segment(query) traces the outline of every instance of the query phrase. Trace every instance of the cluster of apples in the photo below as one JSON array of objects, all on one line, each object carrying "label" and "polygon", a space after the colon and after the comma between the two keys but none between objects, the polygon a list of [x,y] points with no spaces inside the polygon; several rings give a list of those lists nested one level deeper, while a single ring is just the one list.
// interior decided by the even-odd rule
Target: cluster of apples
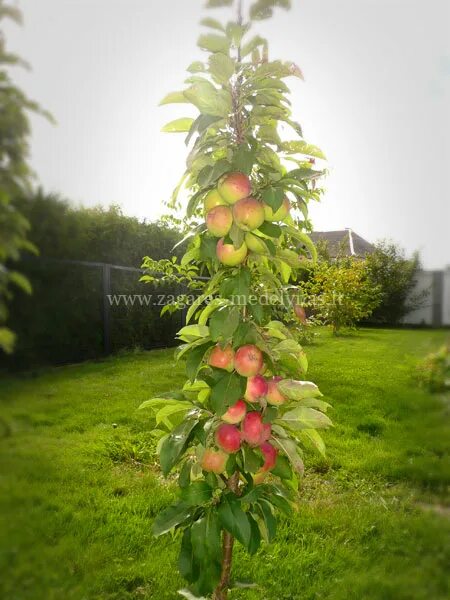
[{"label": "cluster of apples", "polygon": [[[279,209],[274,213],[270,206],[251,196],[251,183],[249,178],[241,172],[233,172],[225,175],[220,179],[217,188],[209,192],[205,198],[204,207],[207,229],[214,236],[220,238],[217,244],[216,253],[220,262],[227,266],[236,266],[244,262],[249,250],[259,254],[265,253],[265,246],[260,237],[251,233],[256,230],[266,221],[280,221],[286,218],[290,211],[290,204],[288,198],[284,198],[283,202]],[[224,239],[230,231],[233,223],[245,233],[244,241],[238,249],[231,243],[225,243]]]},{"label": "cluster of apples", "polygon": [[215,443],[218,449],[210,448],[205,450],[201,463],[203,470],[219,474],[223,472],[230,454],[238,452],[243,444],[260,449],[265,463],[254,476],[255,483],[261,482],[267,473],[275,466],[277,459],[277,449],[269,442],[271,435],[271,423],[264,423],[262,409],[267,403],[277,407],[287,400],[279,391],[277,385],[282,378],[277,376],[267,379],[261,374],[265,371],[265,366],[262,353],[259,348],[251,344],[239,347],[235,352],[230,344],[223,348],[219,345],[214,347],[209,357],[208,362],[210,366],[230,372],[234,371],[247,378],[246,388],[244,398],[240,399],[224,413],[215,432]]}]

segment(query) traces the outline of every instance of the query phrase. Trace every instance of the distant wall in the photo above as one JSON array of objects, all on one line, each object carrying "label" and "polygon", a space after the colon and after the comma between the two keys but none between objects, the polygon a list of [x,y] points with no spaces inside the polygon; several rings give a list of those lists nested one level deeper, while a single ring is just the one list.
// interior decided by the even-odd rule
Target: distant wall
[{"label": "distant wall", "polygon": [[419,271],[417,275],[417,282],[413,295],[427,291],[428,295],[420,308],[408,314],[402,321],[406,324],[438,326],[450,325],[450,265],[445,270],[439,271]]}]

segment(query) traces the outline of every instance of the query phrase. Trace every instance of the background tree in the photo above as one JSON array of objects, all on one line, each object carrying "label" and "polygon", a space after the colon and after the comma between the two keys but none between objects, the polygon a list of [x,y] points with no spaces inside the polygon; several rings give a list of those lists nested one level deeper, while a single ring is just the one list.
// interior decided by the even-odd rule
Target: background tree
[{"label": "background tree", "polygon": [[369,279],[375,287],[379,287],[381,295],[380,303],[374,309],[368,321],[373,323],[394,325],[399,323],[404,316],[421,306],[427,296],[427,292],[419,293],[413,293],[416,283],[417,273],[420,268],[420,260],[417,252],[411,258],[407,258],[404,251],[396,243],[382,241],[376,244],[376,251],[366,257],[366,264]]},{"label": "background tree", "polygon": [[[35,247],[26,238],[29,224],[16,208],[14,200],[17,195],[28,192],[30,188],[31,171],[28,163],[30,127],[28,115],[29,111],[45,114],[36,103],[31,101],[12,81],[9,74],[10,66],[27,66],[19,57],[7,51],[4,32],[0,29],[0,200],[0,348],[7,352],[13,351],[15,336],[6,325],[8,314],[7,302],[11,300],[14,286],[28,293],[32,290],[27,279],[20,273],[10,268],[10,263],[17,260],[22,250],[36,251]],[[19,23],[21,22],[21,14],[17,9],[0,0],[0,27],[7,18]]]},{"label": "background tree", "polygon": [[[181,593],[188,598],[212,594],[215,600],[224,600],[231,583],[232,550],[236,539],[253,555],[263,540],[271,542],[276,532],[276,510],[289,514],[296,502],[299,477],[303,474],[302,446],[324,452],[324,444],[317,430],[332,425],[325,413],[328,406],[315,384],[304,380],[308,365],[305,353],[284,323],[274,318],[274,303],[278,309],[287,287],[315,257],[315,248],[304,230],[309,227],[307,203],[311,199],[319,199],[321,192],[314,183],[324,172],[314,168],[314,160],[325,158],[320,150],[303,140],[301,126],[292,119],[286,77],[303,77],[297,64],[269,60],[267,40],[258,35],[249,38],[252,22],[270,17],[275,7],[289,8],[289,0],[259,0],[252,3],[247,16],[240,1],[209,0],[208,7],[233,6],[237,9],[237,20],[224,24],[210,17],[201,22],[211,32],[200,36],[199,47],[207,52],[207,59],[189,65],[188,88],[168,94],[162,103],[192,104],[200,111],[198,118],[179,118],[165,125],[164,131],[186,133],[189,147],[187,169],[173,195],[171,206],[181,210],[184,191],[189,198],[184,222],[189,244],[178,268],[190,270],[186,277],[207,276],[202,292],[187,312],[186,325],[179,332],[178,359],[186,359],[187,381],[182,390],[165,393],[142,404],[156,415],[159,458],[165,476],[178,469],[179,500],[156,517],[153,530],[156,536],[173,530],[181,534],[180,571],[191,587]],[[153,271],[157,266],[150,257],[143,264]],[[165,263],[161,267],[169,276],[174,267]],[[143,278],[152,281],[151,272]]]},{"label": "background tree", "polygon": [[353,327],[362,320],[370,316],[381,300],[381,288],[370,280],[366,266],[364,261],[356,260],[348,257],[339,259],[332,262],[320,261],[310,274],[308,280],[299,286],[303,296],[304,305],[310,307],[315,315],[327,323],[331,324],[336,335],[343,327]]}]

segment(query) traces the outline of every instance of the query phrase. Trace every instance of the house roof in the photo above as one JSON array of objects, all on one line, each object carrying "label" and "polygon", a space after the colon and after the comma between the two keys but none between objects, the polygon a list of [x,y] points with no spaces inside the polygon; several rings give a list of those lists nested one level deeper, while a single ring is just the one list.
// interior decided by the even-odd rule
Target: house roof
[{"label": "house roof", "polygon": [[322,232],[313,232],[309,235],[314,243],[323,242],[327,242],[327,248],[331,258],[335,258],[339,255],[362,257],[375,251],[375,247],[350,229],[345,230]]}]

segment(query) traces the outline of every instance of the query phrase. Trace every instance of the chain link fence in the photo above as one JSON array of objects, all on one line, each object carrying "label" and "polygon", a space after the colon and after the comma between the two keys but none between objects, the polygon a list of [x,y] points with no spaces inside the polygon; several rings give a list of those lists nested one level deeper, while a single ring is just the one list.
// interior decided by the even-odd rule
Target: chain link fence
[{"label": "chain link fence", "polygon": [[30,279],[34,293],[30,296],[17,292],[10,306],[9,324],[18,336],[16,350],[12,356],[1,356],[0,366],[9,369],[20,369],[43,364],[52,364],[56,365],[103,357],[119,350],[137,348],[150,349],[175,346],[175,335],[184,322],[184,314],[180,312],[160,317],[160,310],[169,297],[183,293],[187,290],[166,285],[145,284],[139,281],[141,269],[104,263],[39,258],[25,261],[18,268]]}]

